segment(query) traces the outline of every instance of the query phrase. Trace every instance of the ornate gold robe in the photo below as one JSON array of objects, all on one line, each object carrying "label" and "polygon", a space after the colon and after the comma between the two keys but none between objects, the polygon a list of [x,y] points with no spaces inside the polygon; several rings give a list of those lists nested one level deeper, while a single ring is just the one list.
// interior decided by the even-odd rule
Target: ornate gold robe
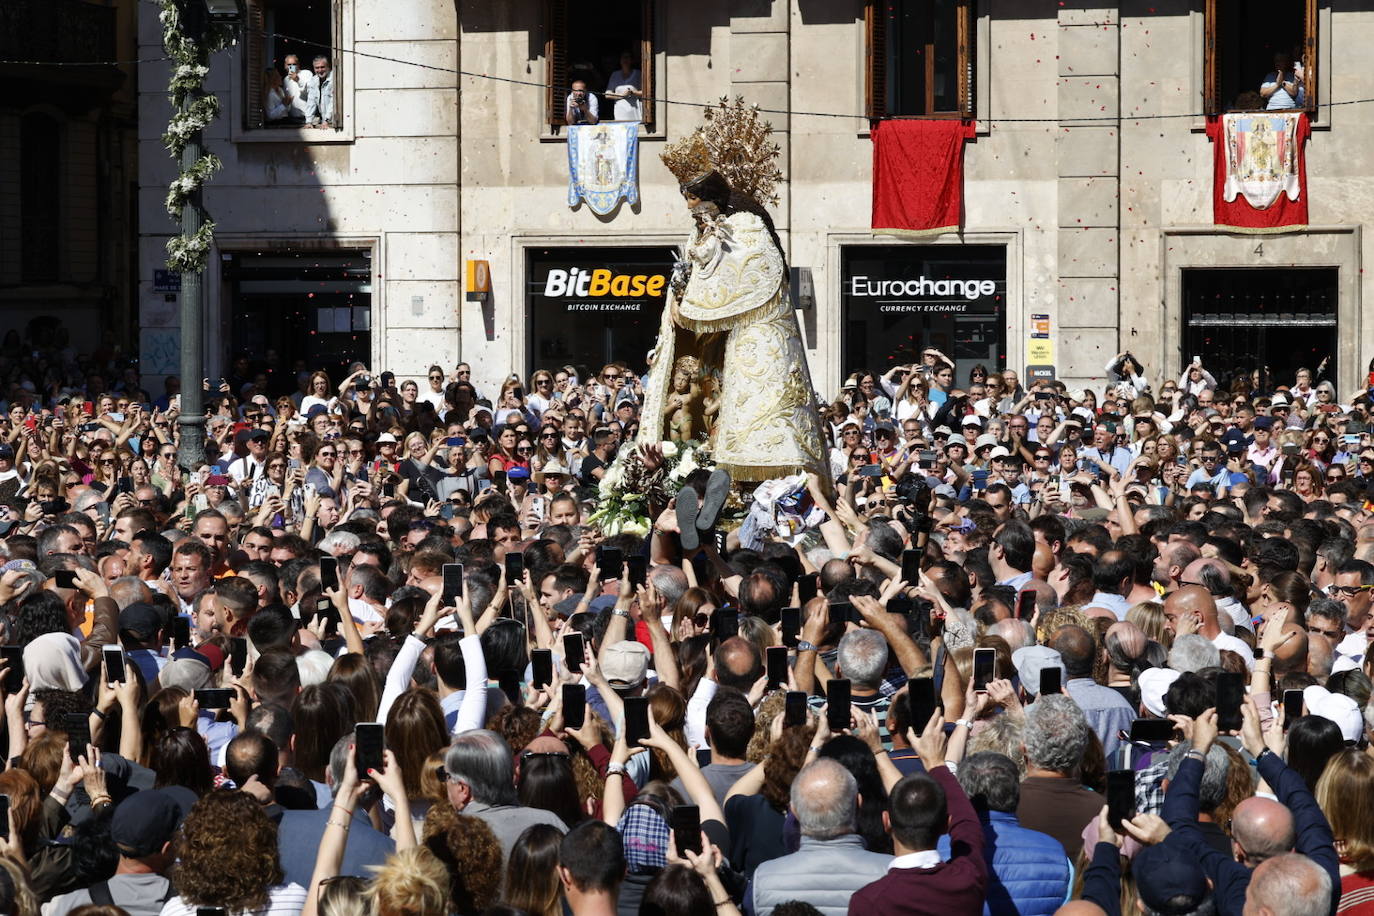
[{"label": "ornate gold robe", "polygon": [[[698,232],[688,249],[693,271],[679,300],[670,289],[662,320],[638,438],[641,443],[658,443],[664,436],[663,408],[669,394],[675,360],[686,353],[699,357],[704,375],[715,374],[721,379],[720,406],[710,444],[713,459],[737,480],[760,481],[811,470],[828,481],[828,467],[800,330],[790,301],[787,270],[766,226],[756,214],[739,212],[720,219],[718,232]],[[677,306],[678,323],[673,320],[673,305]]]}]

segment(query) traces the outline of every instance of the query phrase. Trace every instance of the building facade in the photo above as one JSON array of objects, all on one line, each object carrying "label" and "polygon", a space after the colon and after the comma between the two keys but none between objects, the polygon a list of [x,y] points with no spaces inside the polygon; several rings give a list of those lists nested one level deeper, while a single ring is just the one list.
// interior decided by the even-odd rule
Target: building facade
[{"label": "building facade", "polygon": [[137,114],[134,64],[136,53],[137,0],[8,0],[0,6],[0,71],[8,89],[0,103],[0,331],[29,332],[33,342],[70,348],[75,352],[128,352],[137,346],[137,307],[133,278],[138,225],[135,217]]},{"label": "building facade", "polygon": [[[223,374],[238,354],[281,368],[341,364],[353,356],[411,378],[465,359],[486,392],[508,374],[571,363],[588,372],[613,359],[643,370],[662,297],[620,295],[604,310],[570,276],[653,277],[667,272],[691,225],[683,200],[657,153],[701,122],[700,104],[735,95],[762,106],[777,132],[785,181],[773,214],[786,251],[816,388],[829,395],[860,364],[880,370],[934,345],[958,361],[960,383],[975,363],[1018,370],[1046,366],[1072,385],[1102,380],[1106,361],[1130,350],[1153,377],[1198,356],[1219,375],[1267,365],[1279,380],[1324,358],[1343,396],[1363,383],[1374,344],[1374,322],[1362,316],[1365,205],[1373,194],[1374,80],[1357,62],[1374,37],[1374,10],[1322,0],[1191,0],[1115,6],[987,0],[613,0],[310,0],[251,0],[245,41],[216,60],[211,81],[226,113],[206,141],[226,163],[205,194],[219,243],[207,283],[209,373]],[[1278,52],[1302,63],[1312,134],[1306,150],[1309,226],[1273,236],[1224,231],[1212,225],[1213,151],[1203,114],[1247,105],[1243,93],[1257,91]],[[965,152],[962,230],[913,240],[872,234],[872,120],[885,117],[969,117],[977,126]],[[592,94],[611,88],[622,51],[640,73],[639,200],[601,216],[568,201],[568,158],[564,87],[579,78]],[[175,372],[176,295],[152,287],[171,225],[159,205],[174,168],[159,146],[167,106],[157,65],[147,65],[140,89],[140,308],[144,352],[171,354],[145,373]],[[318,53],[330,56],[334,111],[321,126],[266,120],[267,96],[291,52],[304,70]],[[156,7],[140,4],[140,57],[157,55]],[[485,298],[465,296],[470,272],[491,286]],[[600,96],[601,116],[616,117],[616,101]]]}]

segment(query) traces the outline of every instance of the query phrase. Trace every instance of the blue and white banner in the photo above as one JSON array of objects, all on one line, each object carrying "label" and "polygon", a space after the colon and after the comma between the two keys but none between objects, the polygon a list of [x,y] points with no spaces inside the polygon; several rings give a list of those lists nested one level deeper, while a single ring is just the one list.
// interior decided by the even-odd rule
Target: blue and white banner
[{"label": "blue and white banner", "polygon": [[575,125],[567,127],[569,174],[568,206],[575,207],[583,199],[597,215],[604,215],[612,211],[622,197],[631,204],[638,203],[638,121],[626,122],[605,122],[593,125]]}]

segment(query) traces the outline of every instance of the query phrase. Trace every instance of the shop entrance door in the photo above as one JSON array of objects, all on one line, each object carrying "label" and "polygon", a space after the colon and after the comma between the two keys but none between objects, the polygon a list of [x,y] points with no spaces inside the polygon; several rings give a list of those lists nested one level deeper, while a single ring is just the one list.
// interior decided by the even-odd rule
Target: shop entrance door
[{"label": "shop entrance door", "polygon": [[1211,268],[1183,270],[1184,327],[1182,361],[1187,362],[1197,355],[1223,388],[1228,388],[1236,376],[1267,366],[1274,384],[1292,384],[1298,367],[1314,368],[1325,358],[1329,360],[1324,377],[1336,378],[1338,283],[1338,268]]},{"label": "shop entrance door", "polygon": [[337,384],[347,375],[346,366],[355,360],[370,365],[371,263],[369,251],[265,251],[228,254],[222,266],[229,313],[230,364],[239,355],[247,356],[254,371],[266,371],[275,392],[294,390],[296,371],[324,369]]}]

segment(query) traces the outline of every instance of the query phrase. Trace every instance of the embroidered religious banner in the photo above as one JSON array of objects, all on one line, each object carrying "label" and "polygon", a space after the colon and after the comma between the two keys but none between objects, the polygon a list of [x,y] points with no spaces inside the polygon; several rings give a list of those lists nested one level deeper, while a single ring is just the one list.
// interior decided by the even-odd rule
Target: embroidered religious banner
[{"label": "embroidered religious banner", "polygon": [[1305,113],[1292,110],[1231,113],[1208,119],[1207,132],[1214,145],[1214,220],[1217,225],[1251,233],[1280,232],[1305,227],[1308,221],[1305,160],[1305,146],[1311,130]]},{"label": "embroidered religious banner", "polygon": [[605,122],[593,125],[575,125],[567,127],[569,175],[568,206],[573,207],[584,200],[592,211],[599,215],[605,215],[614,209],[622,197],[632,205],[638,202],[638,122]]}]

